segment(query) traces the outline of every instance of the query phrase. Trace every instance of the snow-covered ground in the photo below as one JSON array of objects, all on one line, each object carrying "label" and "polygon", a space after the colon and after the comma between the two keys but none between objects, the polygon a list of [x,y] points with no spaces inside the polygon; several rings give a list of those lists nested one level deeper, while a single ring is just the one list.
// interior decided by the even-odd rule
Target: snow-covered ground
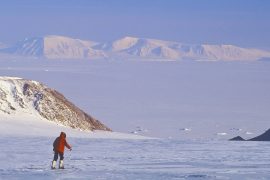
[{"label": "snow-covered ground", "polygon": [[262,133],[270,127],[270,115],[269,111],[270,103],[270,62],[189,62],[185,61],[177,62],[158,62],[102,60],[97,61],[60,61],[13,59],[15,60],[0,60],[0,76],[15,76],[39,81],[59,91],[78,106],[98,119],[114,131],[128,133],[132,132],[138,134],[155,137],[186,139],[228,139],[237,135],[249,138]]},{"label": "snow-covered ground", "polygon": [[78,138],[82,138],[115,139],[154,139],[147,137],[138,135],[123,133],[116,132],[98,131],[82,131],[63,126],[54,122],[49,121],[46,119],[33,115],[26,115],[22,114],[12,115],[7,115],[0,112],[0,136],[21,137],[21,136],[32,137],[53,137],[57,136],[62,131],[66,133],[69,137]]},{"label": "snow-covered ground", "polygon": [[118,180],[135,179],[175,180],[184,179],[255,179],[270,179],[269,168],[270,156],[269,158],[270,144],[267,142],[240,142],[218,141],[193,141],[159,140],[119,140],[68,138],[69,143],[73,145],[73,151],[65,151],[65,170],[50,170],[50,163],[53,157],[52,147],[53,137],[49,138],[33,137],[4,137],[0,136],[0,147],[1,151],[0,156],[0,179],[97,179],[95,180],[108,179]]},{"label": "snow-covered ground", "polygon": [[[115,131],[124,133],[83,132],[67,128],[34,116],[0,114],[0,179],[113,179],[117,180],[126,179],[213,179],[269,179],[269,156],[270,144],[266,142],[231,142],[226,140],[237,135],[247,138],[260,134],[270,127],[270,115],[269,111],[270,103],[270,62],[185,62],[160,62],[129,61],[125,62],[108,60],[94,61],[51,61],[34,59],[30,60],[13,59],[13,60],[0,60],[0,76],[13,76],[40,81],[62,93],[78,106],[100,120]],[[52,146],[54,138],[58,136],[60,131],[66,131],[68,141],[73,147],[73,151],[65,153],[65,170],[50,170],[50,163],[53,157]],[[137,135],[141,135],[162,138],[160,139],[149,139]]]}]

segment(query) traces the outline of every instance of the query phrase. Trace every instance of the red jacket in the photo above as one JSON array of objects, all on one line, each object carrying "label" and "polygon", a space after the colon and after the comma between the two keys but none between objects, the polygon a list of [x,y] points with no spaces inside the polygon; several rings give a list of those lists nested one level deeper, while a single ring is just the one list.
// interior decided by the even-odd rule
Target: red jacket
[{"label": "red jacket", "polygon": [[53,144],[54,150],[55,152],[64,153],[65,146],[66,147],[68,147],[66,148],[71,149],[71,146],[67,143],[66,138],[66,134],[63,132],[61,132],[60,136],[56,138]]}]

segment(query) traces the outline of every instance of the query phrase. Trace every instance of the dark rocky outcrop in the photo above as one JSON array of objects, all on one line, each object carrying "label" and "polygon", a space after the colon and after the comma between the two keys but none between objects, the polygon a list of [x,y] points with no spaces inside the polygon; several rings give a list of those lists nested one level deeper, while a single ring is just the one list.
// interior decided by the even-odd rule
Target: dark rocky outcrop
[{"label": "dark rocky outcrop", "polygon": [[244,141],[246,140],[241,137],[241,136],[237,136],[233,138],[229,140],[231,141]]},{"label": "dark rocky outcrop", "polygon": [[260,135],[248,140],[249,141],[270,141],[270,129],[267,130],[267,131]]},{"label": "dark rocky outcrop", "polygon": [[267,130],[267,131],[260,135],[250,139],[246,140],[244,139],[240,136],[235,137],[231,139],[228,140],[233,141],[270,141],[270,129]]}]

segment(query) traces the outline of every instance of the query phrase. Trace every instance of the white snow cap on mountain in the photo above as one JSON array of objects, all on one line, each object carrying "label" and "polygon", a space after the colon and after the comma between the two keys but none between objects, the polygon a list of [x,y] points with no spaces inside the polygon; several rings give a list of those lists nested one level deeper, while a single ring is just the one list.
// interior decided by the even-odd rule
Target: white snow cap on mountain
[{"label": "white snow cap on mountain", "polygon": [[0,49],[0,53],[5,53],[22,56],[35,57],[41,57],[49,59],[88,59],[118,57],[145,59],[163,59],[180,60],[184,59],[197,60],[257,60],[270,57],[270,52],[257,49],[253,49],[243,48],[231,45],[212,45],[206,44],[192,45],[175,42],[152,39],[131,37],[126,37],[110,42],[102,43],[91,41],[77,39],[61,36],[50,35],[50,36],[35,38],[27,38],[10,47]]}]

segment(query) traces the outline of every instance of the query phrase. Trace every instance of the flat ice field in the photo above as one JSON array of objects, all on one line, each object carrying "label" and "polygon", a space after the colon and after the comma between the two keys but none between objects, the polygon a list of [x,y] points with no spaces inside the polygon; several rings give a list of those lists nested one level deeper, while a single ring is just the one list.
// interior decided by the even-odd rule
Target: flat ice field
[{"label": "flat ice field", "polygon": [[[250,138],[260,134],[270,128],[270,62],[176,62],[114,61],[110,60],[94,61],[67,61],[27,60],[0,60],[0,76],[15,76],[42,82],[48,86],[54,88],[63,94],[72,102],[117,132],[128,133],[124,134],[119,133],[109,134],[97,134],[81,135],[73,134],[63,127],[44,122],[24,116],[14,117],[0,116],[0,179],[113,179],[117,180],[126,179],[149,179],[153,180],[166,179],[270,179],[270,142],[228,142],[229,138],[239,135],[245,138]],[[53,156],[52,147],[52,142],[63,128],[67,133],[69,143],[73,146],[73,152],[65,152],[65,170],[50,170],[50,164]],[[161,138],[159,139],[136,138],[132,134]]]},{"label": "flat ice field", "polygon": [[270,128],[270,62],[211,62],[167,61],[154,61],[98,60],[94,61],[86,60],[60,60],[52,61],[35,59],[29,60],[23,59],[5,60],[1,59],[0,64],[0,76],[15,76],[42,82],[48,86],[57,90],[67,97],[73,103],[117,132],[132,133],[153,137],[185,139],[229,139],[239,134],[245,138],[250,138],[260,134]]},{"label": "flat ice field", "polygon": [[190,141],[168,140],[121,140],[73,138],[68,139],[73,146],[73,152],[65,151],[65,170],[58,169],[54,170],[50,170],[50,163],[53,157],[52,148],[52,143],[55,138],[23,137],[1,137],[0,139],[0,147],[1,151],[0,156],[0,179],[97,179],[113,179],[117,180],[136,179],[166,180],[177,179],[253,179],[270,179],[270,155],[269,157],[270,145],[268,142],[240,142],[218,141]]}]

